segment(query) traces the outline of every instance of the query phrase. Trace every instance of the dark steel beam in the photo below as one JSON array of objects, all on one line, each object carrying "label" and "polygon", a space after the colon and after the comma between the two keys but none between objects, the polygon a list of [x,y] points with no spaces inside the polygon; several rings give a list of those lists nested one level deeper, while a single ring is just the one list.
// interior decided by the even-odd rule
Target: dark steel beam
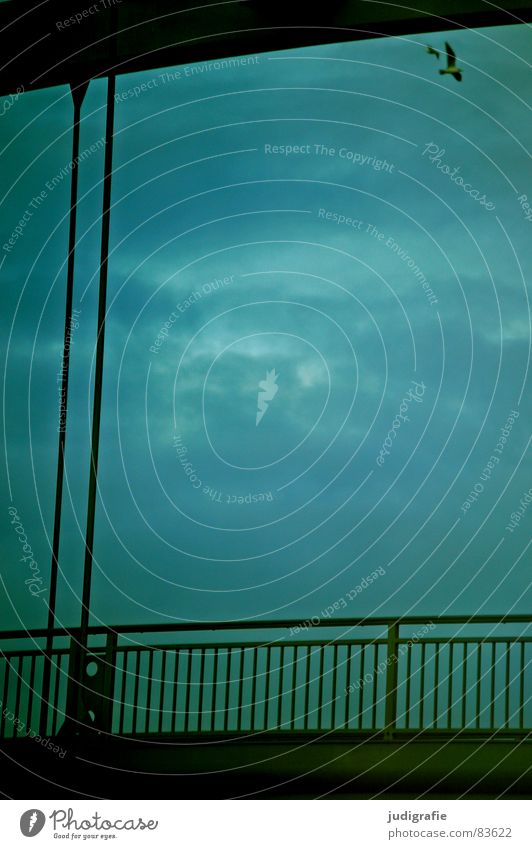
[{"label": "dark steel beam", "polygon": [[[417,0],[412,5],[373,0],[331,0],[316,7],[304,0],[242,0],[178,2],[170,0],[99,0],[50,0],[35,4],[34,0],[13,0],[0,4],[0,94],[7,95],[22,86],[24,90],[66,84],[73,78],[86,80],[114,72],[118,74],[247,54],[391,35],[402,35],[469,27],[509,24],[532,21],[531,0],[502,0],[496,5],[486,0]],[[113,51],[113,38],[116,33],[117,55]]]}]

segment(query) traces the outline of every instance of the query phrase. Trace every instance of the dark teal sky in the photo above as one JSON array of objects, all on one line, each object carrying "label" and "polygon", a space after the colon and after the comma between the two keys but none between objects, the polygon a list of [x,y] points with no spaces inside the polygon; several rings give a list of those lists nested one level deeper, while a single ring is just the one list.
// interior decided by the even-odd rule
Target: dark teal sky
[{"label": "dark teal sky", "polygon": [[[530,488],[530,316],[526,282],[531,278],[531,225],[518,198],[531,190],[529,30],[523,26],[341,44],[264,55],[232,67],[160,70],[118,78],[107,334],[93,600],[94,617],[105,622],[320,615],[379,567],[386,572],[338,611],[341,615],[528,612],[530,509],[510,531],[509,520]],[[46,185],[70,162],[71,98],[66,88],[23,94],[0,119],[4,244],[28,207],[33,213],[10,252],[3,251],[6,437],[8,472],[2,535],[5,626],[44,624],[45,603],[27,593],[25,568],[6,508],[15,504],[44,577],[49,569],[58,418],[56,377],[61,361],[69,177],[48,190]],[[85,524],[90,395],[94,350],[103,154],[99,148],[81,164],[75,306],[81,313],[74,338],[59,614],[61,621],[77,622]],[[105,82],[92,82],[83,107],[82,151],[103,136]],[[423,50],[425,42],[441,48],[448,37],[463,69],[463,83],[437,73],[440,64]],[[256,426],[258,384],[275,368],[278,390]],[[505,443],[498,442],[512,410],[517,412]],[[484,205],[465,191],[456,176],[486,199]],[[466,510],[463,505],[480,481],[484,489]],[[40,191],[47,193],[37,209],[28,206]],[[340,215],[357,221],[355,226],[337,222]],[[174,312],[167,336],[158,336]]]}]

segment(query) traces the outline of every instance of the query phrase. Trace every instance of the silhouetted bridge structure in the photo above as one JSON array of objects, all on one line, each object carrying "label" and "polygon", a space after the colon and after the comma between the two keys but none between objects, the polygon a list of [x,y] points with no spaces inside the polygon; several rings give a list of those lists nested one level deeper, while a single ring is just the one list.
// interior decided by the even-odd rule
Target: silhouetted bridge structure
[{"label": "silhouetted bridge structure", "polygon": [[[55,628],[66,428],[60,430],[47,630],[0,631],[0,755],[13,792],[20,781],[19,798],[70,798],[76,795],[145,798],[148,792],[170,798],[247,795],[402,795],[508,794],[530,798],[531,785],[530,616],[441,617],[326,621],[293,635],[300,622],[251,622],[89,627],[92,565],[102,390],[113,157],[115,75],[245,54],[349,40],[510,23],[532,20],[532,7],[524,0],[514,0],[509,11],[475,0],[452,3],[423,0],[416,9],[385,3],[212,3],[202,0],[189,8],[173,0],[112,4],[63,35],[56,23],[72,14],[72,2],[40,3],[0,3],[0,30],[4,35],[3,93],[70,84],[73,98],[72,163],[77,162],[82,101],[89,80],[107,77],[100,272],[90,471],[80,629]],[[72,172],[61,394],[66,410],[76,242],[77,165]],[[431,621],[436,627],[418,635]]]},{"label": "silhouetted bridge structure", "polygon": [[[0,735],[13,745],[31,741],[34,757],[36,734],[76,752],[99,751],[99,756],[125,757],[131,768],[137,754],[146,769],[165,764],[163,770],[213,771],[239,754],[237,770],[243,769],[242,753],[253,748],[255,754],[246,768],[256,767],[256,750],[276,759],[275,776],[284,775],[278,759],[298,750],[302,770],[309,755],[308,744],[339,747],[345,753],[378,744],[380,763],[383,752],[401,751],[404,759],[411,742],[446,752],[445,763],[456,744],[469,745],[486,766],[495,743],[503,746],[507,769],[512,765],[518,784],[529,774],[532,731],[532,679],[528,672],[532,658],[531,617],[421,617],[324,620],[308,628],[297,621],[172,624],[90,627],[89,650],[82,653],[77,630],[54,629],[51,659],[49,694],[42,694],[46,630],[0,632],[0,692],[2,700]],[[500,747],[493,766],[501,766]],[[157,755],[148,744],[158,743]]]}]

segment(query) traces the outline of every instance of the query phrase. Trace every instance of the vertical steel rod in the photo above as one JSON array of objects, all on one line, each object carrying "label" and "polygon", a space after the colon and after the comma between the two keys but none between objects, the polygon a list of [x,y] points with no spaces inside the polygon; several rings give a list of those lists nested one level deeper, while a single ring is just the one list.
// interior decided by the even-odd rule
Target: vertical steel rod
[{"label": "vertical steel rod", "polygon": [[71,84],[71,92],[74,105],[71,171],[71,186],[65,312],[63,352],[60,386],[61,400],[54,514],[47,625],[48,632],[45,647],[40,718],[40,733],[46,735],[46,730],[50,697],[51,657],[53,646],[53,638],[52,633],[55,626],[58,573],[65,457],[66,426],[67,418],[71,335],[72,323],[77,211],[78,179],[78,161],[79,153],[81,108],[89,82],[79,85]]},{"label": "vertical steel rod", "polygon": [[82,701],[83,686],[82,682],[88,646],[88,631],[89,625],[96,502],[102,395],[107,288],[111,198],[112,167],[113,149],[115,76],[111,73],[108,78],[105,142],[100,265],[96,352],[89,480],[82,597],[82,604],[80,626],[80,648],[74,685],[77,693],[76,704],[76,717],[79,722],[83,722],[84,712]]},{"label": "vertical steel rod", "polygon": [[105,157],[103,190],[101,247],[96,355],[90,467],[86,533],[85,538],[85,554],[80,632],[80,643],[83,648],[87,648],[88,627],[89,623],[95,516],[101,415],[106,311],[111,198],[112,161],[113,153],[114,109],[115,77],[112,73],[108,78],[105,142]]}]

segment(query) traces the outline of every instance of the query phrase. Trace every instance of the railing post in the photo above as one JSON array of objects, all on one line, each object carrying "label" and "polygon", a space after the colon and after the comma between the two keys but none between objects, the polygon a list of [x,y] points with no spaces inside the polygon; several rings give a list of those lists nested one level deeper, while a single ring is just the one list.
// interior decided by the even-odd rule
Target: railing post
[{"label": "railing post", "polygon": [[113,703],[116,668],[118,634],[114,631],[109,631],[106,638],[105,655],[105,664],[102,677],[102,710],[101,729],[111,732],[113,715]]},{"label": "railing post", "polygon": [[66,734],[75,734],[77,730],[77,723],[78,715],[77,700],[79,689],[80,663],[80,656],[79,633],[75,628],[70,633],[69,656],[66,703],[65,714],[65,720],[60,732],[63,737]]},{"label": "railing post", "polygon": [[41,687],[40,700],[39,727],[39,732],[42,738],[47,737],[47,729],[48,725],[50,708],[53,710],[57,707],[51,704],[51,669],[53,646],[53,637],[51,632],[47,638],[47,645],[43,652],[43,679]]},{"label": "railing post", "polygon": [[[66,717],[63,733],[78,734],[89,730],[110,731],[112,724],[118,633],[114,630],[108,630],[105,647],[88,650],[79,642],[79,631],[73,632],[71,638],[66,711]],[[87,664],[95,664],[97,668],[95,674],[87,675]],[[90,718],[90,712],[94,713],[94,718]]]},{"label": "railing post", "polygon": [[386,696],[385,703],[385,721],[384,736],[386,740],[391,740],[396,726],[397,702],[398,672],[398,646],[400,622],[394,621],[388,625],[387,654]]}]

